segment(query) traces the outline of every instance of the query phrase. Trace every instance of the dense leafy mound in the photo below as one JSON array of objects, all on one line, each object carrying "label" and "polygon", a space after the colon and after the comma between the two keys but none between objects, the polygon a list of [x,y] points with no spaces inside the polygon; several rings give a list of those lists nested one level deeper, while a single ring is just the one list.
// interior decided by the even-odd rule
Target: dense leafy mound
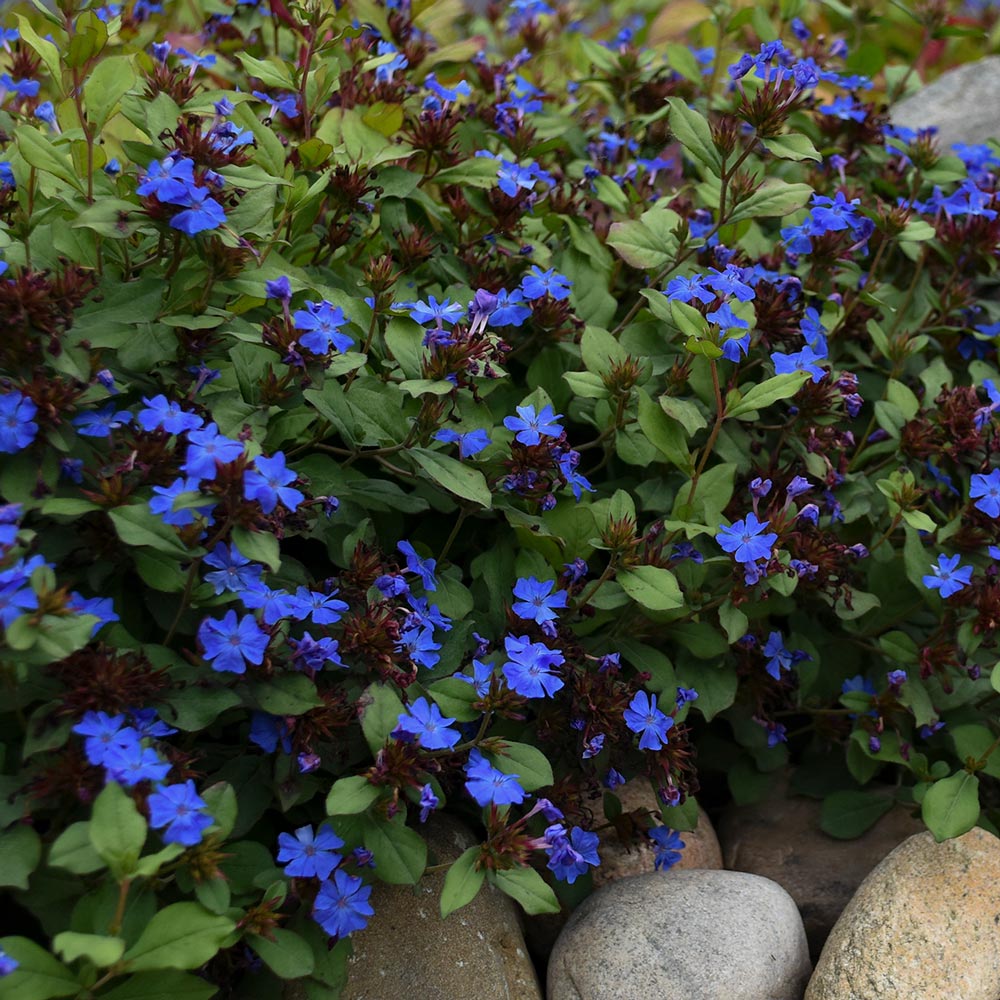
[{"label": "dense leafy mound", "polygon": [[[664,867],[695,820],[698,786],[747,802],[788,767],[796,790],[825,799],[824,826],[837,837],[858,835],[896,800],[915,806],[939,839],[997,820],[996,631],[1000,622],[997,304],[990,299],[999,233],[994,145],[937,149],[932,133],[890,127],[885,103],[920,82],[914,69],[967,56],[993,18],[989,11],[950,20],[939,3],[852,14],[841,5],[676,6],[614,24],[598,11],[526,0],[470,16],[456,0],[157,4],[146,0],[82,10],[66,4],[11,17],[0,58],[0,667],[3,671],[0,872],[15,896],[14,936],[0,940],[0,998],[276,996],[276,978],[310,977],[311,997],[336,997],[354,934],[370,920],[372,883],[413,884],[429,864],[421,826],[436,809],[460,814],[483,838],[449,868],[441,908],[459,909],[489,880],[534,914],[587,894],[601,825],[651,836]],[[660,793],[662,815],[624,818],[610,788],[645,774]]]}]

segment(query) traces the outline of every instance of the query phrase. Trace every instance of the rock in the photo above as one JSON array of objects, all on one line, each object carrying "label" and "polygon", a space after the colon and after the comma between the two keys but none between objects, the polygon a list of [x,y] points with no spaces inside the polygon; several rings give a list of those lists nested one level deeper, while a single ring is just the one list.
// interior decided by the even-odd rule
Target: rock
[{"label": "rock", "polygon": [[[376,913],[366,929],[353,936],[353,955],[349,963],[347,985],[340,997],[344,1000],[456,1000],[473,996],[480,1000],[541,1000],[541,991],[523,939],[516,904],[493,887],[485,885],[473,902],[442,920],[438,902],[445,872],[424,875],[417,887],[376,884],[370,901]],[[429,849],[439,862],[452,861],[476,840],[466,828],[446,817],[436,817],[427,827]]]},{"label": "rock", "polygon": [[[594,887],[599,887],[619,878],[653,871],[655,852],[647,836],[641,834],[624,843],[613,827],[601,832],[599,851],[601,866],[593,872]],[[685,845],[680,860],[670,871],[690,869],[722,869],[723,863],[722,854],[715,831],[706,813],[699,807],[698,825],[695,830],[680,833]],[[657,798],[648,781],[641,779],[633,779],[617,790],[616,794],[622,803],[623,814],[642,809],[657,814],[659,809]]]},{"label": "rock", "polygon": [[799,1000],[811,969],[802,923],[793,901],[778,884],[754,875],[722,871],[690,870],[638,875],[611,882],[588,898],[574,913],[553,950],[548,971],[548,1000],[723,1000]]},{"label": "rock", "polygon": [[992,137],[1000,137],[1000,56],[990,56],[961,65],[943,74],[933,82],[892,107],[890,112],[892,123],[914,129],[933,125],[939,128],[938,139],[942,150],[948,151],[953,143],[981,143]]},{"label": "rock", "polygon": [[1000,839],[977,827],[961,837],[938,845],[927,831],[909,838],[884,859],[862,884],[833,929],[808,988],[805,1000],[958,1000],[996,1000],[1000,995]]},{"label": "rock", "polygon": [[925,827],[901,808],[890,811],[860,838],[848,841],[835,839],[820,830],[820,803],[810,799],[782,797],[743,807],[731,807],[721,818],[719,829],[726,869],[755,873],[778,882],[794,899],[802,916],[812,955],[817,958],[831,929],[857,888],[872,869],[903,840]]}]

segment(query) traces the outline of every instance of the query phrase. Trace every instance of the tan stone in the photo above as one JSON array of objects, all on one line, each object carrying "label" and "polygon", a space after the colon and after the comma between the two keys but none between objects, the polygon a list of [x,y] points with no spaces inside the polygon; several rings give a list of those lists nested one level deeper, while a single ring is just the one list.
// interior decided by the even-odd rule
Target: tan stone
[{"label": "tan stone", "polygon": [[[425,875],[416,887],[376,884],[370,900],[376,914],[365,930],[352,936],[354,953],[348,967],[348,982],[340,1000],[437,1000],[541,1000],[541,991],[525,945],[516,906],[508,897],[486,884],[471,903],[442,920],[438,903],[445,872]],[[426,830],[429,847],[438,862],[452,861],[476,841],[466,828],[448,817],[436,817]]]},{"label": "tan stone", "polygon": [[1000,840],[978,827],[959,838],[938,844],[927,831],[909,838],[884,859],[864,881],[832,930],[806,993],[806,1000],[996,1000],[1000,995]]},{"label": "tan stone", "polygon": [[[599,853],[602,865],[593,872],[594,886],[598,887],[620,878],[653,871],[655,851],[645,833],[638,833],[624,842],[615,828],[600,831]],[[669,870],[702,869],[723,869],[723,859],[716,833],[706,813],[699,806],[699,819],[695,830],[682,832],[681,837],[685,844],[680,861]],[[646,779],[634,779],[615,791],[622,804],[623,814],[638,813],[637,818],[641,818],[643,811],[654,813],[654,821],[658,822],[659,805],[657,797]]]},{"label": "tan stone", "polygon": [[802,916],[813,957],[818,956],[831,929],[857,888],[873,868],[903,840],[925,828],[903,808],[893,809],[858,839],[846,841],[830,837],[820,829],[820,802],[804,798],[778,798],[743,807],[731,807],[722,817],[718,828],[726,869],[753,873],[772,879],[784,887],[795,900]]}]

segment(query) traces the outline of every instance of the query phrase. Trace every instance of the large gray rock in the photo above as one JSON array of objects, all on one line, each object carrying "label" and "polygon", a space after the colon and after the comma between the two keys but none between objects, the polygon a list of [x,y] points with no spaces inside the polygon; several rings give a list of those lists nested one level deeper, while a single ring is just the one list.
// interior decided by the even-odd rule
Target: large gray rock
[{"label": "large gray rock", "polygon": [[916,129],[927,126],[938,126],[938,138],[942,149],[947,151],[953,143],[981,143],[992,137],[1000,138],[1000,56],[989,56],[974,62],[964,64],[941,75],[938,79],[892,107],[890,111],[891,119],[894,124]]},{"label": "large gray rock", "polygon": [[865,880],[832,930],[806,994],[806,1000],[996,1000],[1000,995],[1000,840],[978,827],[959,838],[937,844],[929,832],[913,836],[897,847]]},{"label": "large gray rock", "polygon": [[[445,872],[425,875],[416,887],[376,885],[370,901],[376,913],[365,930],[354,935],[348,982],[340,1000],[522,1000],[541,1000],[541,991],[524,943],[516,905],[506,896],[487,884],[471,903],[442,920],[438,905]],[[428,830],[428,844],[438,862],[452,861],[476,841],[468,830],[450,818],[437,817]]]},{"label": "large gray rock", "polygon": [[747,806],[729,808],[722,816],[718,829],[726,869],[755,873],[778,882],[794,899],[802,916],[812,955],[817,958],[833,926],[858,887],[871,870],[903,840],[925,828],[903,808],[893,809],[857,840],[837,840],[820,830],[821,803],[807,798],[788,798],[780,796]]},{"label": "large gray rock", "polygon": [[791,897],[773,881],[738,872],[689,870],[663,875],[657,872],[616,880],[595,893],[577,909],[554,947],[548,970],[548,1000],[723,1000],[799,1000],[811,969],[803,925]]}]

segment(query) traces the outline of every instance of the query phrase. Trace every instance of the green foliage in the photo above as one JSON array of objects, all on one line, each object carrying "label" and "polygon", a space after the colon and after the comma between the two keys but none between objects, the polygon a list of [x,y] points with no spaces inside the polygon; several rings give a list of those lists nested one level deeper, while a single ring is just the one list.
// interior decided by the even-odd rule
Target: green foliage
[{"label": "green foliage", "polygon": [[[744,803],[765,795],[779,771],[822,802],[821,827],[835,838],[858,838],[896,803],[917,809],[938,840],[998,823],[997,632],[997,358],[995,145],[949,151],[884,132],[881,108],[915,85],[924,13],[903,3],[855,13],[842,3],[706,4],[677,31],[669,4],[626,35],[589,0],[549,13],[461,14],[453,1],[321,3],[85,6],[20,11],[0,53],[0,268],[0,880],[28,936],[0,940],[0,999],[207,1000],[218,992],[278,995],[281,980],[302,979],[309,996],[338,996],[375,882],[408,887],[444,867],[441,914],[462,909],[487,883],[539,914],[589,892],[597,798],[608,821],[620,820],[619,779],[652,779],[666,805],[655,821],[685,831],[697,824],[696,771]],[[461,817],[477,841],[450,865],[428,853],[427,824],[436,810]],[[940,69],[976,54],[965,28],[930,29]],[[795,39],[790,18],[805,17],[815,38],[850,39],[849,60]],[[780,40],[788,49],[770,61],[760,44]]]}]

